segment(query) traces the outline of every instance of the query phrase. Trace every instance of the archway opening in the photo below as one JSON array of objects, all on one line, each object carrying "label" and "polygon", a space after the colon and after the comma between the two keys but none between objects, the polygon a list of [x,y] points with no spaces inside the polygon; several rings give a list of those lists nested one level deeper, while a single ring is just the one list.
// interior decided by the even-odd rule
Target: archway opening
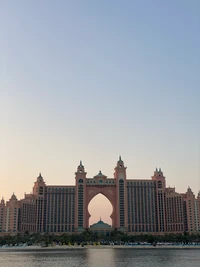
[{"label": "archway opening", "polygon": [[94,197],[90,202],[88,206],[88,210],[91,216],[89,220],[89,226],[90,226],[95,223],[96,223],[101,219],[105,223],[112,225],[112,221],[111,217],[110,217],[113,211],[113,208],[111,202],[102,194],[100,193]]}]

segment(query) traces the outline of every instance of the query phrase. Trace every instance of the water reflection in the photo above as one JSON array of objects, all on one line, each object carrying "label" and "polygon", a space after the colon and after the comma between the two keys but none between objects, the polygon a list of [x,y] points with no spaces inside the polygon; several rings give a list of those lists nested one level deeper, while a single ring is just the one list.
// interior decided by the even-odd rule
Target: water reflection
[{"label": "water reflection", "polygon": [[178,249],[118,249],[111,248],[107,249],[95,248],[91,249],[74,249],[62,251],[52,251],[46,252],[42,251],[20,252],[4,252],[0,250],[0,267],[71,267],[134,267],[183,267],[200,267],[200,252],[198,249],[194,250]]},{"label": "water reflection", "polygon": [[100,267],[105,266],[109,267],[111,266],[115,266],[114,263],[115,253],[115,249],[89,249],[91,250],[87,250],[88,260],[87,265],[88,263],[88,267]]},{"label": "water reflection", "polygon": [[[79,266],[84,267],[89,266],[87,265],[88,259],[88,255],[87,250],[83,249],[84,250],[76,249],[69,249],[71,250],[59,251],[54,251],[47,253],[39,252],[41,253],[35,253],[32,260],[32,265],[29,267],[38,267],[42,266],[47,267],[45,266],[52,267],[50,266],[57,267],[62,267],[64,266],[75,267]],[[35,265],[38,264],[39,262],[39,265]]]}]

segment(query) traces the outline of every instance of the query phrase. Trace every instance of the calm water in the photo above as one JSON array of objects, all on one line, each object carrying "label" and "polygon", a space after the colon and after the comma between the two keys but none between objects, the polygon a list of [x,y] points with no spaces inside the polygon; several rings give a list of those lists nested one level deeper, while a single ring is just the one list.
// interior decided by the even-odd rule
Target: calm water
[{"label": "calm water", "polygon": [[146,266],[151,267],[200,267],[200,250],[174,249],[116,249],[77,249],[61,251],[39,252],[6,252],[0,251],[0,267],[65,267],[63,266],[72,267],[120,267],[142,267]]}]

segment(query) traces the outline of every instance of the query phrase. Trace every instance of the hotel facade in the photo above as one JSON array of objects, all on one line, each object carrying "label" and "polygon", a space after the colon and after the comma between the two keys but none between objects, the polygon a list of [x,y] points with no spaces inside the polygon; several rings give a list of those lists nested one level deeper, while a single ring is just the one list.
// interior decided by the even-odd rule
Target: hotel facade
[{"label": "hotel facade", "polygon": [[197,198],[189,187],[186,193],[177,193],[174,188],[166,187],[166,180],[161,169],[156,169],[151,179],[127,179],[126,174],[126,168],[120,156],[114,171],[114,178],[108,178],[100,172],[92,178],[87,178],[84,166],[80,163],[75,174],[75,186],[56,186],[46,185],[41,173],[34,184],[32,194],[25,194],[24,199],[18,200],[14,192],[9,201],[5,202],[3,198],[0,203],[0,233],[15,233],[28,231],[33,233],[38,232],[61,233],[79,233],[89,228],[89,221],[90,215],[88,210],[88,206],[90,202],[97,194],[101,193],[109,200],[112,205],[113,210],[111,215],[112,223],[112,230],[117,229],[128,234],[139,234],[143,233],[147,234],[182,233],[186,231],[190,233],[195,233],[200,232],[200,191]]}]

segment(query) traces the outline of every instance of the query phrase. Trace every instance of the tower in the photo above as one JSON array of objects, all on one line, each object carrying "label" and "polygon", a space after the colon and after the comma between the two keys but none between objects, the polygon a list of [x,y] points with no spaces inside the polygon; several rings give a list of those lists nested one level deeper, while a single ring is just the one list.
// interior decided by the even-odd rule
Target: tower
[{"label": "tower", "polygon": [[44,195],[45,187],[46,186],[43,178],[40,172],[39,175],[37,178],[36,182],[34,184],[33,190],[33,194],[36,195],[42,196]]},{"label": "tower", "polygon": [[78,232],[84,231],[84,230],[86,223],[86,213],[85,202],[86,194],[85,196],[86,188],[86,173],[81,160],[80,163],[78,167],[77,168],[77,172],[75,173],[76,187],[75,206],[75,227]]},{"label": "tower", "polygon": [[46,219],[46,185],[42,176],[41,173],[40,173],[35,183],[34,184],[33,191],[33,195],[35,195],[36,201],[36,231],[43,232],[45,231]]},{"label": "tower", "polygon": [[126,231],[127,225],[127,194],[126,175],[126,168],[124,165],[124,163],[120,155],[115,168],[114,177],[116,180],[116,218],[117,226],[116,224],[117,229],[121,230],[122,231]]},{"label": "tower", "polygon": [[195,195],[189,185],[187,191],[185,194],[184,202],[187,220],[187,224],[186,229],[188,232],[192,232],[196,230],[196,214]]},{"label": "tower", "polygon": [[3,198],[2,197],[0,204],[0,232],[3,232],[4,231],[5,223],[5,202]]},{"label": "tower", "polygon": [[162,171],[160,167],[158,171],[157,167],[155,171],[154,170],[154,175],[152,176],[152,180],[155,181],[156,197],[156,212],[158,220],[157,223],[156,227],[157,232],[164,232],[166,229],[165,203],[165,193],[166,183],[165,178]]}]

